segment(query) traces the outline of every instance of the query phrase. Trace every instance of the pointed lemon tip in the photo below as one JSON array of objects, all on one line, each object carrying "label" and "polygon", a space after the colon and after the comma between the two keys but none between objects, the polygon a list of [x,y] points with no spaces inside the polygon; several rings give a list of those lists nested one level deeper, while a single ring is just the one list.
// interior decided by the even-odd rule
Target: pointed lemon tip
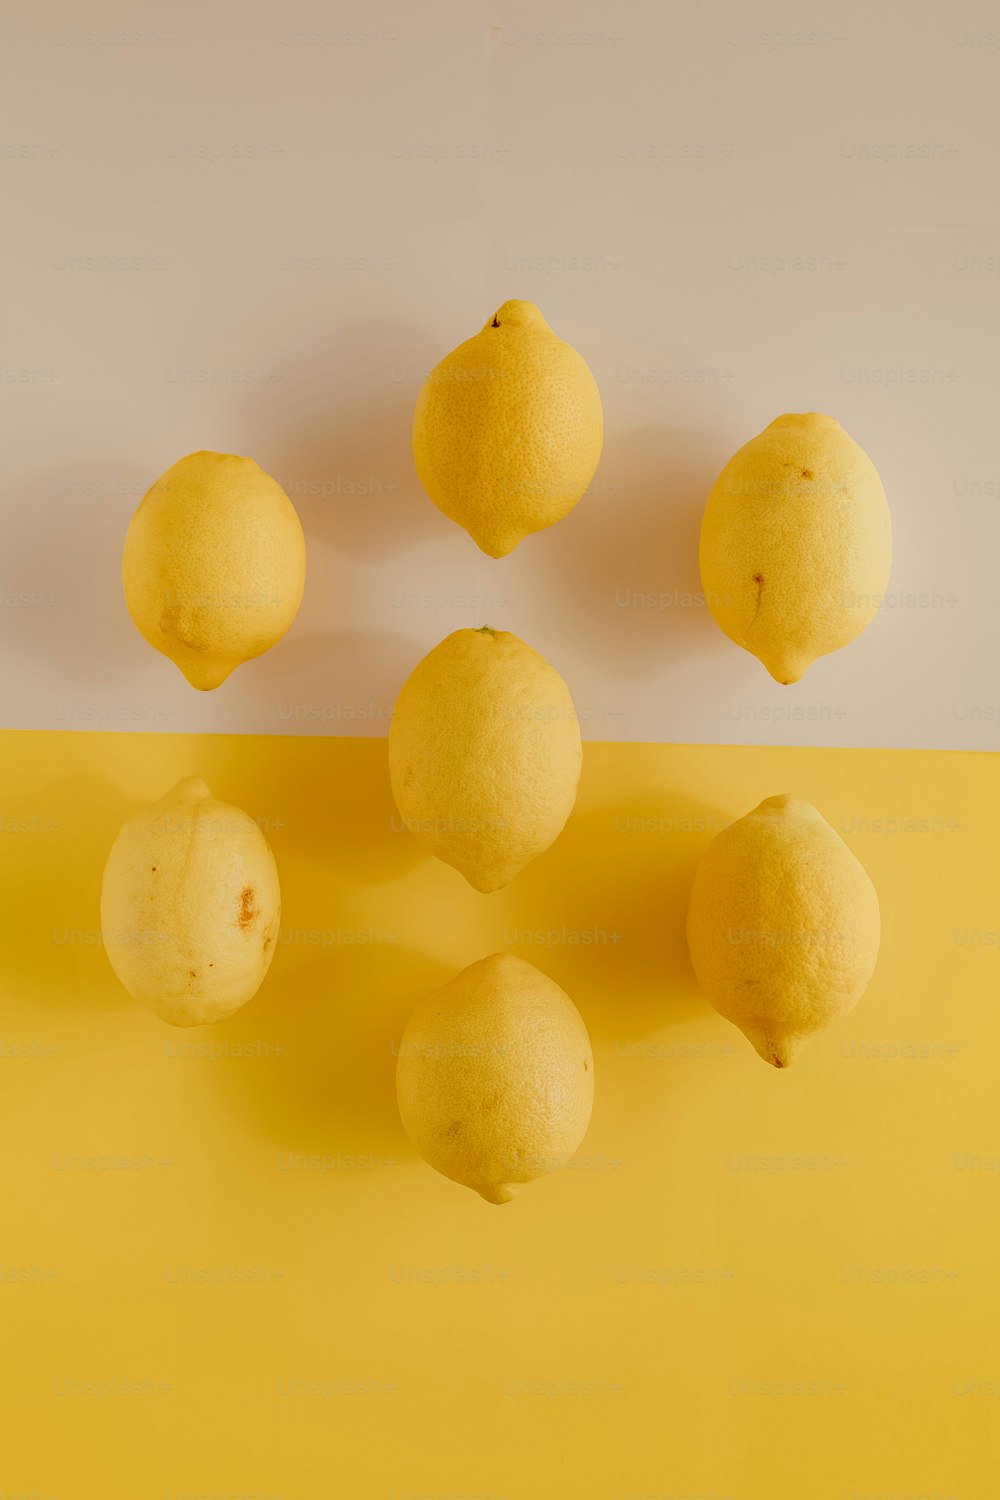
[{"label": "pointed lemon tip", "polygon": [[799,682],[808,668],[809,662],[785,662],[771,663],[764,661],[763,663],[770,676],[780,685],[786,686]]},{"label": "pointed lemon tip", "polygon": [[181,779],[169,794],[170,800],[203,800],[211,797],[211,792],[206,782],[200,777],[193,776]]},{"label": "pointed lemon tip", "polygon": [[499,307],[485,325],[486,329],[508,326],[545,329],[549,326],[539,308],[533,302],[510,298]]},{"label": "pointed lemon tip", "polygon": [[471,872],[463,870],[461,872],[469,885],[480,894],[491,894],[504,888],[508,883],[508,877],[486,872]]},{"label": "pointed lemon tip", "polygon": [[771,796],[763,800],[755,811],[764,811],[783,812],[798,804],[799,800],[793,793],[784,793]]},{"label": "pointed lemon tip", "polygon": [[516,1195],[521,1185],[517,1183],[479,1184],[475,1189],[483,1199],[491,1204],[500,1205],[510,1202]]},{"label": "pointed lemon tip", "polygon": [[769,424],[770,428],[810,427],[833,426],[837,427],[841,425],[837,419],[825,413],[814,411],[798,413],[782,413]]},{"label": "pointed lemon tip", "polygon": [[519,536],[479,536],[470,531],[469,534],[482,553],[495,560],[508,555],[515,550],[523,538]]},{"label": "pointed lemon tip", "polygon": [[190,685],[199,691],[206,692],[213,690],[222,684],[238,664],[222,665],[217,662],[210,663],[203,661],[184,664],[175,660],[175,664]]},{"label": "pointed lemon tip", "polygon": [[760,1057],[771,1066],[779,1070],[789,1067],[801,1049],[805,1039],[794,1035],[777,1035],[773,1032],[759,1031],[753,1032],[747,1031],[747,1036]]}]

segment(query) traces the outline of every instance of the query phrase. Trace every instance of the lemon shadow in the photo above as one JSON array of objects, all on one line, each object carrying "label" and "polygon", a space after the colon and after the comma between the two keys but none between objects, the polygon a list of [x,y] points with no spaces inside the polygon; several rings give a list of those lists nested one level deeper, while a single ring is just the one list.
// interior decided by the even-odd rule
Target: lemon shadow
[{"label": "lemon shadow", "polygon": [[535,591],[544,601],[553,627],[572,634],[581,650],[625,680],[659,679],[681,661],[689,668],[693,656],[709,655],[725,641],[703,601],[698,558],[700,525],[706,499],[723,460],[713,433],[670,427],[638,428],[608,437],[598,470],[589,491],[564,521],[528,539]]},{"label": "lemon shadow", "polygon": [[396,320],[367,319],[341,323],[311,354],[284,368],[280,386],[248,389],[247,420],[256,435],[254,457],[287,491],[301,518],[307,537],[361,563],[398,556],[425,542],[450,537],[454,528],[422,491],[412,459],[411,438],[413,410],[425,374],[445,353],[429,330]]},{"label": "lemon shadow", "polygon": [[105,776],[83,773],[54,782],[41,793],[5,798],[4,818],[24,821],[29,831],[5,835],[8,857],[0,863],[0,967],[7,1004],[24,1002],[36,1012],[118,1013],[135,1005],[113,973],[101,941],[100,894],[104,864],[122,822],[136,810],[136,803],[123,796]]},{"label": "lemon shadow", "polygon": [[685,923],[691,883],[702,852],[726,820],[715,810],[679,789],[659,784],[629,791],[618,800],[574,812],[555,845],[526,868],[509,887],[504,946],[539,966],[563,987],[582,1011],[594,1041],[617,1042],[715,1015],[697,987],[687,949]]},{"label": "lemon shadow", "polygon": [[378,736],[387,734],[399,687],[412,669],[419,653],[410,638],[390,631],[335,630],[310,631],[301,615],[286,636],[263,656],[240,667],[211,695],[226,708],[238,709],[240,727],[248,732],[340,736],[355,734]]},{"label": "lemon shadow", "polygon": [[197,1039],[245,1052],[243,1056],[180,1059],[198,1070],[222,1108],[250,1134],[283,1152],[308,1157],[374,1158],[374,1167],[416,1157],[399,1120],[395,1096],[395,1058],[403,1028],[416,1001],[451,977],[450,969],[425,954],[397,942],[346,940],[343,932],[320,949],[280,945],[268,976],[254,1000],[227,1021],[197,1032]]},{"label": "lemon shadow", "polygon": [[[131,516],[157,474],[120,460],[94,461],[39,471],[9,497],[4,539],[5,585],[8,590],[38,591],[47,601],[18,612],[29,627],[19,629],[18,651],[40,663],[52,685],[73,683],[73,694],[107,693],[109,681],[123,681],[141,657],[135,649],[150,650],[140,640],[124,602],[121,561],[123,545]],[[57,504],[60,510],[54,526],[50,520]]]}]

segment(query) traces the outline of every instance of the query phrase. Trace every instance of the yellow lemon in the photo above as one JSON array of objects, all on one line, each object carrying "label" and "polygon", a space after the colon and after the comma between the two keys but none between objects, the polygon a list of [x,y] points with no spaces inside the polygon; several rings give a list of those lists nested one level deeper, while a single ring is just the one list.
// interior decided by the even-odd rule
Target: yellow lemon
[{"label": "yellow lemon", "polygon": [[298,515],[282,488],[249,458],[201,450],[178,461],[149,489],[133,516],[124,544],[123,577],[125,596],[130,615],[143,637],[178,666],[192,686],[205,691],[219,686],[238,665],[269,650],[287,631],[299,608],[305,581],[305,542]]},{"label": "yellow lemon", "polygon": [[496,954],[473,964],[415,1007],[400,1041],[396,1073],[398,1105],[404,1128],[421,1156],[442,1175],[473,1189],[491,1204],[508,1203],[523,1184],[564,1165],[579,1147],[590,1121],[594,1086],[593,1054],[585,1024],[569,997],[553,981],[530,964],[509,954]]},{"label": "yellow lemon", "polygon": [[788,1067],[805,1041],[855,1007],[875,970],[880,938],[880,918],[877,894],[868,874],[844,842],[811,804],[786,794],[766,799],[751,813],[729,826],[712,841],[699,864],[692,887],[687,923],[688,946],[698,983],[718,1011],[742,1030],[764,1060],[779,1068]]},{"label": "yellow lemon", "polygon": [[451,352],[430,373],[419,394],[413,421],[413,450],[419,477],[428,495],[443,513],[464,527],[483,552],[495,558],[509,554],[525,536],[554,524],[575,506],[591,482],[602,451],[603,415],[597,383],[582,356],[552,332],[538,308],[528,301],[509,300],[488,319],[481,331]]},{"label": "yellow lemon", "polygon": [[280,891],[274,857],[256,822],[240,809],[213,799],[203,780],[188,777],[159,801],[126,822],[114,842],[104,871],[101,900],[102,936],[113,969],[130,994],[172,1025],[189,1026],[210,1023],[229,1017],[256,993],[273,958],[280,920]]},{"label": "yellow lemon", "polygon": [[853,641],[877,614],[889,577],[891,561],[891,520],[884,489],[872,460],[832,417],[813,412],[780,416],[729,459],[709,494],[701,528],[700,561],[703,590],[716,621],[731,639],[759,658],[779,684],[796,683],[815,659]]},{"label": "yellow lemon", "polygon": [[549,847],[560,833],[574,805],[583,760],[579,723],[565,682],[546,660],[512,633],[485,627],[454,631],[418,663],[400,691],[388,736],[389,772],[396,805],[406,826],[430,852],[460,871],[479,892],[491,892],[504,886],[532,859]]}]

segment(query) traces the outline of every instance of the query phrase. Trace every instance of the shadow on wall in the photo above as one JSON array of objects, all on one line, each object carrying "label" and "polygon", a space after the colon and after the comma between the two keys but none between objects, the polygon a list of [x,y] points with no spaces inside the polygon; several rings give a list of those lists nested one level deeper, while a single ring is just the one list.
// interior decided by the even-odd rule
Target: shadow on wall
[{"label": "shadow on wall", "polygon": [[239,706],[241,721],[264,733],[324,735],[335,736],[358,734],[385,737],[400,688],[420,655],[410,639],[390,631],[333,630],[308,632],[301,614],[286,635],[263,657],[239,667],[211,696],[225,708],[229,705]]},{"label": "shadow on wall", "polygon": [[[135,705],[161,709],[165,729],[178,711],[187,711],[193,724],[206,721],[207,713],[237,708],[265,732],[352,733],[363,723],[365,733],[384,734],[398,690],[416,660],[413,644],[401,632],[311,629],[308,621],[330,619],[329,593],[349,598],[362,585],[349,568],[324,555],[324,543],[337,550],[365,533],[376,546],[386,520],[368,512],[381,498],[295,501],[309,533],[309,507],[313,512],[306,590],[301,611],[286,636],[261,657],[240,666],[218,689],[203,695],[186,683],[176,666],[143,640],[129,616],[122,589],[121,552],[131,517],[158,473],[111,461],[40,472],[18,494],[6,540],[7,589],[39,596],[33,608],[6,610],[8,631],[20,654],[39,668],[38,679],[53,684],[50,728],[80,727],[88,721],[73,719],[72,707]],[[401,485],[389,502],[430,524],[452,529],[421,492],[404,496]],[[45,523],[56,503],[62,508],[57,532]],[[135,727],[124,718],[115,727]]]},{"label": "shadow on wall", "polygon": [[287,366],[280,388],[249,388],[245,426],[255,434],[254,458],[285,488],[300,515],[310,548],[323,546],[363,563],[401,555],[423,542],[450,537],[453,526],[423,493],[411,457],[412,412],[425,375],[446,352],[428,331],[403,323],[368,320],[346,324],[310,357]]},{"label": "shadow on wall", "polygon": [[698,548],[701,518],[707,495],[724,461],[716,434],[665,427],[637,429],[608,437],[592,487],[565,520],[521,543],[534,560],[534,587],[551,612],[552,636],[568,634],[617,677],[635,680],[663,678],[674,661],[715,653],[724,640],[701,597]]},{"label": "shadow on wall", "polygon": [[[10,519],[5,525],[4,556],[7,586],[37,592],[51,602],[23,611],[9,611],[8,625],[13,631],[24,617],[31,628],[17,631],[17,650],[45,667],[44,681],[72,681],[77,700],[97,696],[105,702],[110,681],[125,682],[151,649],[140,638],[128,614],[122,587],[122,546],[132,515],[157,474],[112,458],[58,469],[40,469],[27,486],[20,487],[4,508]],[[49,520],[58,507],[58,525],[54,528]],[[54,706],[53,727],[58,727]]]},{"label": "shadow on wall", "polygon": [[[8,554],[17,559],[12,585],[50,594],[57,603],[11,621],[25,655],[37,658],[47,680],[72,681],[74,696],[84,702],[105,696],[111,679],[132,699],[138,691],[169,718],[185,704],[199,723],[207,705],[248,709],[261,729],[282,732],[352,732],[366,707],[375,733],[385,733],[387,712],[417,655],[403,632],[324,628],[331,618],[347,625],[365,588],[364,564],[399,558],[425,542],[454,540],[459,530],[438,511],[418,485],[410,448],[411,413],[424,373],[441,351],[428,334],[407,325],[360,322],[348,326],[330,345],[290,369],[280,388],[249,387],[238,428],[254,432],[251,454],[287,488],[303,521],[309,547],[306,592],[296,624],[270,653],[239,668],[215,693],[202,697],[182,682],[176,668],[143,642],[128,616],[122,592],[120,552],[132,514],[157,473],[111,461],[40,472],[18,496]],[[610,437],[592,488],[567,519],[524,540],[508,585],[533,594],[540,626],[539,649],[571,634],[596,661],[624,680],[661,680],[674,662],[721,649],[722,639],[701,600],[697,553],[701,510],[720,463],[717,442],[706,434],[650,427]],[[495,589],[506,587],[503,566],[484,559],[468,544]],[[37,523],[59,503],[62,515],[57,536]]]}]

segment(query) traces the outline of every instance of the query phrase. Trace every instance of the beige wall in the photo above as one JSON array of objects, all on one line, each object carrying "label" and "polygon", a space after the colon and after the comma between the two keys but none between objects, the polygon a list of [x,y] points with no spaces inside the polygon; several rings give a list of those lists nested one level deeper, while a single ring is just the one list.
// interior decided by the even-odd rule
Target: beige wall
[{"label": "beige wall", "polygon": [[[518,631],[563,670],[594,738],[996,748],[1000,743],[996,581],[1000,505],[997,399],[1000,239],[996,205],[999,50],[987,7],[829,5],[804,11],[738,5],[414,6],[60,4],[6,22],[2,87],[3,283],[3,725],[379,734],[408,667],[449,629],[485,621]],[[893,507],[897,549],[889,600],[870,632],[786,691],[726,640],[697,602],[696,533],[705,490],[729,453],[781,411],[817,408],[836,414],[879,464]],[[532,299],[591,363],[605,396],[608,441],[594,491],[568,520],[499,563],[488,560],[421,495],[409,457],[409,417],[421,374],[510,295]],[[213,694],[201,697],[133,631],[121,597],[118,556],[128,518],[148,484],[177,457],[203,446],[251,454],[286,485],[300,509],[310,545],[307,595],[292,635]]]}]

